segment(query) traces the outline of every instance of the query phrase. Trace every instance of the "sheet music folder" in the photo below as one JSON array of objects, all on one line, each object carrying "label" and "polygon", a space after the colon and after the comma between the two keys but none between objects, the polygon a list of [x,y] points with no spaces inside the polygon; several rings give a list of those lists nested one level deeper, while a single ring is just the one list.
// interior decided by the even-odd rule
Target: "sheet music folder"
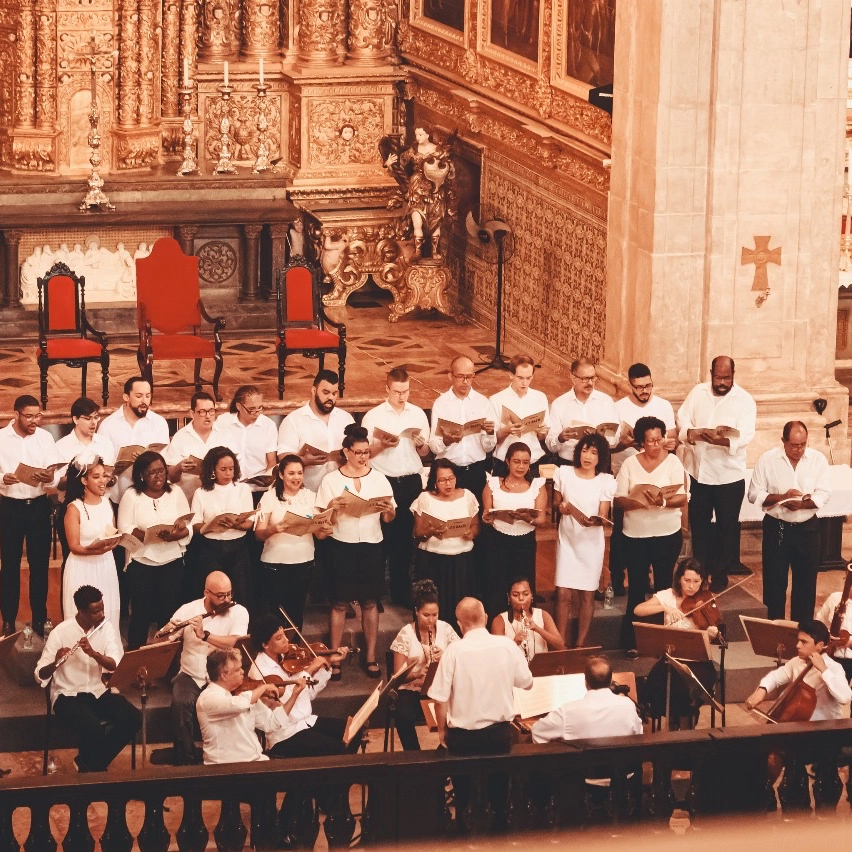
[{"label": "sheet music folder", "polygon": [[741,622],[754,653],[759,656],[788,660],[797,656],[798,627],[795,622],[783,620],[773,621],[744,615],[740,615]]}]

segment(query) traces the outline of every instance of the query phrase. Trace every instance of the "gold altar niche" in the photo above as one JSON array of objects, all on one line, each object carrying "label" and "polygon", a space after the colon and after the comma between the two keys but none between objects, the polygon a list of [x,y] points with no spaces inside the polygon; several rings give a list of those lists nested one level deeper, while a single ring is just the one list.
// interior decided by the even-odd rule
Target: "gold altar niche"
[{"label": "gold altar niche", "polygon": [[[392,0],[0,0],[0,169],[12,174],[81,175],[89,169],[88,118],[92,102],[89,58],[93,43],[99,57],[95,86],[101,138],[102,173],[144,174],[161,168],[172,174],[185,158],[186,134],[181,89],[192,88],[189,109],[201,175],[209,176],[220,155],[222,118],[227,116],[231,158],[240,173],[249,173],[265,140],[269,158],[286,181],[312,188],[388,187],[390,181],[379,159],[378,142],[383,135],[399,133],[398,88],[403,78],[397,54],[397,7]],[[231,94],[227,103],[221,96],[225,63],[229,63]],[[261,59],[265,67],[265,97],[258,97]]]}]

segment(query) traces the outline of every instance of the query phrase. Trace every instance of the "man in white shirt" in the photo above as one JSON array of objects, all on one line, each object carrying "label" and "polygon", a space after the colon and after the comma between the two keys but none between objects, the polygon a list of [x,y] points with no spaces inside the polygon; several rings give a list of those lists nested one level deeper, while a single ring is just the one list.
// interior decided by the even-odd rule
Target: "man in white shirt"
[{"label": "man in white shirt", "polygon": [[[459,356],[451,362],[449,373],[451,388],[437,398],[432,406],[430,446],[437,458],[446,458],[457,467],[457,486],[469,490],[480,503],[486,480],[487,454],[493,451],[496,446],[495,423],[491,407],[487,398],[471,387],[476,375],[474,362],[465,356]],[[443,420],[460,425],[481,419],[485,420],[480,431],[460,438],[446,435],[438,428],[438,421]]]},{"label": "man in white shirt", "polygon": [[[509,472],[504,459],[508,448],[515,441],[522,441],[530,447],[531,457],[531,475],[538,476],[538,463],[544,452],[540,442],[547,437],[551,424],[547,397],[541,392],[530,388],[535,368],[534,358],[521,354],[513,357],[509,363],[512,374],[510,385],[490,398],[493,420],[497,424],[496,439],[497,444],[493,458],[493,474],[504,477]],[[542,424],[536,431],[530,431],[520,424],[510,422],[509,412],[522,420],[532,415],[543,414]]]},{"label": "man in white shirt", "polygon": [[215,650],[205,659],[209,683],[199,697],[196,706],[203,744],[203,762],[208,765],[269,760],[263,752],[255,730],[274,733],[286,725],[287,716],[283,706],[278,701],[278,692],[275,686],[262,683],[253,689],[233,694],[244,682],[241,655],[235,650]]},{"label": "man in white shirt", "polygon": [[[382,527],[390,578],[390,593],[393,602],[407,608],[411,607],[411,568],[413,548],[413,516],[409,508],[423,490],[422,469],[422,458],[429,453],[429,423],[423,410],[409,402],[410,382],[408,372],[401,368],[394,368],[387,375],[387,400],[365,414],[361,425],[367,430],[370,442],[371,466],[386,476],[390,483],[396,503],[400,510],[389,524],[382,523]],[[402,435],[408,430],[417,430],[409,435]]]},{"label": "man in white shirt", "polygon": [[106,689],[101,675],[115,670],[123,655],[123,651],[117,639],[117,625],[111,626],[105,618],[102,592],[89,585],[83,585],[73,592],[77,614],[62,622],[50,633],[35,669],[36,679],[42,687],[51,689],[52,706],[56,717],[79,735],[79,749],[75,764],[80,772],[105,771],[124,746],[131,741],[141,726],[141,713],[122,696]]},{"label": "man in white shirt", "polygon": [[[823,623],[830,629],[837,609],[843,599],[843,591],[835,591],[828,596],[815,617]],[[852,638],[844,646],[841,642],[835,649],[833,657],[843,668],[847,678],[852,680]],[[852,606],[847,600],[841,616],[839,629],[848,631],[852,637]],[[846,574],[846,582],[850,582],[850,575],[852,575],[852,565],[847,565]]]},{"label": "man in white shirt", "polygon": [[[0,432],[0,606],[3,618],[3,635],[10,635],[14,632],[20,597],[20,568],[25,540],[29,570],[29,592],[33,630],[42,637],[47,614],[48,570],[51,539],[51,506],[44,487],[58,481],[58,473],[47,468],[59,462],[53,437],[38,425],[43,415],[38,400],[31,395],[21,395],[14,401],[14,417]],[[33,475],[33,484],[23,483],[15,473],[21,463],[37,469]]]},{"label": "man in white shirt", "polygon": [[169,638],[183,642],[180,660],[180,670],[173,682],[171,709],[174,740],[173,761],[177,766],[200,762],[195,746],[195,706],[207,677],[206,665],[208,655],[216,649],[231,650],[238,640],[248,634],[249,613],[244,606],[233,602],[231,582],[224,572],[214,571],[207,576],[203,598],[183,605],[177,610],[161,633],[186,622],[186,626],[172,633]]},{"label": "man in white shirt", "polygon": [[612,692],[612,669],[605,656],[591,656],[586,659],[585,682],[587,691],[583,698],[567,703],[535,722],[532,728],[533,742],[544,743],[556,740],[566,741],[602,737],[625,736],[643,733],[643,727],[635,703],[627,696]]},{"label": "man in white shirt", "polygon": [[340,466],[340,452],[346,426],[354,422],[353,417],[347,412],[336,407],[339,394],[339,378],[336,372],[321,369],[314,379],[311,390],[311,396],[308,402],[285,417],[279,428],[277,438],[278,459],[289,453],[299,455],[304,464],[304,486],[316,493],[324,476]]},{"label": "man in white shirt", "polygon": [[768,619],[783,619],[785,615],[788,575],[792,569],[791,619],[799,622],[812,617],[816,599],[816,585],[821,553],[820,526],[816,513],[829,500],[829,467],[824,454],[807,446],[808,430],[802,421],[789,421],[783,427],[782,446],[771,449],[762,454],[755,467],[748,491],[748,500],[764,509],[762,543],[763,597]]},{"label": "man in white shirt", "polygon": [[[739,514],[745,491],[746,449],[755,434],[756,406],[754,399],[740,386],[734,382],[734,360],[727,356],[717,356],[711,363],[711,381],[697,385],[692,389],[677,413],[679,439],[684,448],[683,465],[691,477],[689,520],[692,533],[693,554],[707,569],[711,577],[711,589],[718,592],[728,587],[728,574],[740,572],[740,537]],[[715,512],[715,530],[712,520]]]},{"label": "man in white shirt", "polygon": [[[100,457],[106,465],[113,466],[115,459],[115,450],[111,442],[102,434],[97,431],[101,419],[97,403],[85,396],[75,400],[71,407],[70,412],[73,428],[71,432],[56,441],[56,450],[59,461],[70,462],[81,452]],[[65,489],[66,469],[61,472],[59,485],[60,491]]]}]

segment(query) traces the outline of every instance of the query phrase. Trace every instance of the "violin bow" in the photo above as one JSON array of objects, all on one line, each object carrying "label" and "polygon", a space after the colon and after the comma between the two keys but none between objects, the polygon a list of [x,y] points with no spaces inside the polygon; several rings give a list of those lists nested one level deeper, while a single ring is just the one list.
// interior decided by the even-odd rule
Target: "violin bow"
[{"label": "violin bow", "polygon": [[297,636],[307,649],[313,654],[314,658],[319,657],[310,645],[282,606],[279,606],[278,609],[289,624]]},{"label": "violin bow", "polygon": [[749,574],[748,576],[744,577],[733,585],[728,587],[722,591],[714,594],[705,602],[695,607],[691,610],[689,615],[685,615],[668,625],[672,626],[690,618],[692,613],[713,603],[725,594],[735,589],[753,577],[753,574]]},{"label": "violin bow", "polygon": [[266,685],[267,681],[262,672],[255,662],[248,650],[243,640],[239,640],[238,644],[241,650],[249,662],[249,667],[248,665],[249,674],[253,669],[257,671],[261,679]]}]

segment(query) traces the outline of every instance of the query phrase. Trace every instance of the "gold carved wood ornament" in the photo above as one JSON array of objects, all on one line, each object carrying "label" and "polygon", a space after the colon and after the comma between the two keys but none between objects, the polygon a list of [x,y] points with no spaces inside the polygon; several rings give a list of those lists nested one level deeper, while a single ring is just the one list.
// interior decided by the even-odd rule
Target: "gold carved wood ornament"
[{"label": "gold carved wood ornament", "polygon": [[312,101],[308,107],[309,135],[309,161],[311,166],[379,164],[378,141],[384,133],[384,102],[382,98],[366,99],[346,99]]},{"label": "gold carved wood ornament", "polygon": [[772,263],[780,266],[782,250],[780,247],[770,249],[771,236],[753,236],[755,249],[742,247],[741,254],[741,265],[754,264],[755,268],[751,290],[761,292],[756,299],[756,304],[759,308],[768,298],[770,294],[770,288],[767,269],[767,264]]}]

